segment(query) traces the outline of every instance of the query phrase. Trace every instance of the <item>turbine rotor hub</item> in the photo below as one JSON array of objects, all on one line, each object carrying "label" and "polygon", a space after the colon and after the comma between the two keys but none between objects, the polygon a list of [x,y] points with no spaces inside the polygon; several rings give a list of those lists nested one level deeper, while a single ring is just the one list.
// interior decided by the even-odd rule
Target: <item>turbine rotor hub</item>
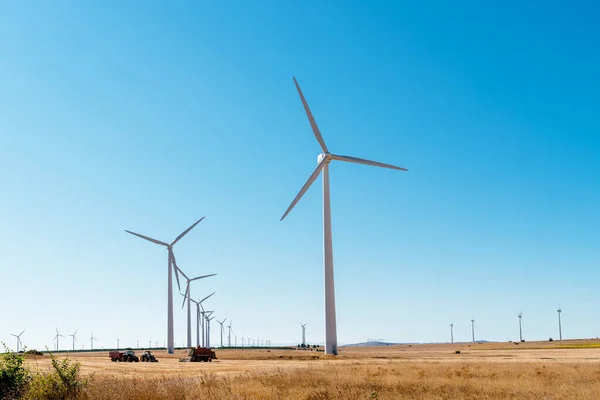
[{"label": "turbine rotor hub", "polygon": [[332,160],[331,153],[327,152],[328,153],[323,153],[319,154],[318,159],[318,163],[322,162],[323,159],[326,159],[327,164],[328,163]]}]

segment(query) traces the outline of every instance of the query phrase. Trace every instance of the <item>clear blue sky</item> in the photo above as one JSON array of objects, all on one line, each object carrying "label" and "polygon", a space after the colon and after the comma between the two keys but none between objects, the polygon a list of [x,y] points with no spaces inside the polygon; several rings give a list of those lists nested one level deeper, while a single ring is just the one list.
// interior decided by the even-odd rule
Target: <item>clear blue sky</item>
[{"label": "clear blue sky", "polygon": [[[333,230],[339,342],[343,344],[375,337],[398,342],[449,341],[449,323],[454,322],[457,341],[470,339],[470,317],[475,314],[478,339],[507,340],[518,338],[517,312],[523,309],[526,340],[557,337],[556,308],[563,306],[564,337],[594,337],[600,334],[598,282],[600,258],[600,78],[598,7],[594,2],[427,2],[242,2],[135,2],[0,2],[0,280],[0,339],[15,347],[11,333],[27,329],[22,341],[31,348],[51,347],[56,326],[65,334],[80,329],[80,347],[94,331],[99,346],[134,345],[136,340],[166,340],[166,251],[123,232],[127,228],[169,242],[201,215],[207,218],[175,247],[181,268],[190,274],[219,273],[192,286],[196,297],[218,291],[208,304],[219,318],[230,317],[237,335],[267,338],[278,344],[300,342],[300,321],[307,321],[307,340],[321,343],[324,337],[321,196],[319,180],[283,223],[278,220],[315,166],[319,149],[291,79],[296,75],[330,149],[336,153],[379,160],[411,169],[406,173],[336,162],[331,169]],[[184,343],[185,312],[176,308],[176,343]]]}]

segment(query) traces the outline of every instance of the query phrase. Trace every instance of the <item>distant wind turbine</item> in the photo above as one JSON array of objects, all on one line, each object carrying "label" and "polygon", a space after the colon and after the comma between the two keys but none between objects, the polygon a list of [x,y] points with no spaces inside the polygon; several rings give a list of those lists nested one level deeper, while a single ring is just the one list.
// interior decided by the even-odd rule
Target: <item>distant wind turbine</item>
[{"label": "distant wind turbine", "polygon": [[302,344],[305,345],[306,345],[305,334],[305,328],[307,324],[307,323],[302,324],[301,322],[302,332]]},{"label": "distant wind turbine", "polygon": [[472,327],[472,342],[475,343],[475,339],[474,326],[475,321],[474,319],[474,315],[471,321]]},{"label": "distant wind turbine", "polygon": [[73,347],[72,345],[73,351],[75,351],[75,347],[76,335],[78,331],[77,329],[74,334],[72,334],[68,335],[68,336],[72,337]]},{"label": "distant wind turbine", "polygon": [[184,299],[182,305],[182,309],[187,301],[187,346],[188,348],[192,347],[192,337],[191,316],[191,299],[190,286],[191,282],[197,280],[209,277],[216,275],[217,274],[212,274],[201,276],[196,277],[191,279],[184,274],[182,270],[176,267],[182,275],[183,275],[187,282],[186,287],[186,291],[184,295]]},{"label": "distant wind turbine", "polygon": [[[216,317],[210,317],[208,318],[207,319],[207,347],[209,348],[211,347],[210,338],[210,332],[211,334],[210,327],[210,322]],[[211,313],[212,315],[212,312]]]},{"label": "distant wind turbine", "polygon": [[522,331],[522,309],[521,311],[518,315],[519,322],[519,326],[520,342],[523,342]]},{"label": "distant wind turbine", "polygon": [[232,320],[229,321],[228,330],[228,347],[231,348],[231,334]]},{"label": "distant wind turbine", "polygon": [[221,344],[220,346],[222,349],[223,345],[223,335],[224,327],[223,325],[227,318],[225,318],[221,321],[217,320],[221,327],[220,332]]},{"label": "distant wind turbine", "polygon": [[204,310],[201,304],[210,297],[216,293],[214,292],[201,300],[197,301],[190,299],[192,302],[196,304],[197,311],[196,315],[197,319],[197,346],[200,346],[200,332],[202,327],[202,346],[204,346],[205,339],[204,326]]},{"label": "distant wind turbine", "polygon": [[560,305],[557,311],[558,315],[558,319],[559,335],[559,340],[563,341],[562,340],[562,334],[561,319],[561,315],[562,311],[560,307]]},{"label": "distant wind turbine", "polygon": [[175,266],[175,274],[178,286],[178,290],[181,290],[178,275],[178,269],[173,250],[173,246],[199,223],[205,218],[202,217],[177,237],[174,241],[169,244],[131,231],[125,230],[126,232],[152,242],[166,247],[168,251],[168,308],[167,323],[168,327],[167,332],[167,350],[169,354],[174,354],[174,333],[173,310],[173,299],[172,284],[173,266]]},{"label": "distant wind turbine", "polygon": [[329,176],[329,163],[333,160],[343,161],[398,170],[407,171],[407,169],[387,164],[354,157],[335,155],[330,153],[319,130],[311,111],[297,82],[294,76],[294,82],[307,115],[314,134],[323,152],[318,157],[318,165],[286,211],[281,218],[282,221],[298,202],[322,171],[323,193],[323,224],[324,256],[325,302],[325,320],[326,330],[325,334],[326,338],[325,353],[330,354],[337,355],[337,334],[335,304],[333,260],[331,218]]},{"label": "distant wind turbine", "polygon": [[17,335],[18,334],[13,334],[11,333],[10,335],[15,337],[17,341],[16,352],[18,353],[22,348],[22,342],[20,338],[21,336],[25,331],[24,329],[22,332]]},{"label": "distant wind turbine", "polygon": [[56,342],[56,351],[59,351],[59,337],[66,337],[63,335],[59,334],[58,328],[56,328],[56,335],[53,340],[57,341]]},{"label": "distant wind turbine", "polygon": [[91,342],[91,350],[95,349],[93,348],[93,344],[94,340],[96,340],[98,339],[94,337],[93,333],[91,333],[90,344]]},{"label": "distant wind turbine", "polygon": [[451,343],[454,343],[453,328],[453,323],[450,324],[451,332]]}]

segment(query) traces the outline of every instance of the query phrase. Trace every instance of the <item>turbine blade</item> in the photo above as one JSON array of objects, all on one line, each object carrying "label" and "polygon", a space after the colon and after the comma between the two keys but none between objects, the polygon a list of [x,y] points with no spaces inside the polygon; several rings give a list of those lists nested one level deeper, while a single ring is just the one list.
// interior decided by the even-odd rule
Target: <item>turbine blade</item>
[{"label": "turbine blade", "polygon": [[168,244],[164,242],[139,234],[131,231],[125,230],[127,232],[131,234],[139,237],[154,243],[165,246],[168,246]]},{"label": "turbine blade", "polygon": [[178,287],[178,290],[181,290],[180,285],[179,272],[181,272],[187,280],[187,277],[179,268],[176,263],[174,253],[170,247],[169,249],[169,255],[171,262],[174,267],[175,275]]},{"label": "turbine blade", "polygon": [[295,77],[293,77],[294,82],[302,102],[306,113],[315,136],[319,143],[324,153],[328,153],[328,150],[314,118],[310,109],[303,94]]},{"label": "turbine blade", "polygon": [[319,174],[327,161],[327,157],[323,157],[323,158],[302,188],[286,211],[281,218],[280,221],[282,221],[289,213],[302,197],[308,189],[316,179]]},{"label": "turbine blade", "polygon": [[217,292],[213,292],[213,293],[207,296],[198,302],[201,304],[201,303],[209,298],[215,294]]},{"label": "turbine blade", "polygon": [[196,277],[189,280],[190,282],[196,280],[205,278],[217,275],[215,272],[214,274],[212,274]]},{"label": "turbine blade", "polygon": [[183,303],[182,304],[182,308],[184,307],[186,299],[188,298],[189,294],[189,281],[188,281],[185,294],[184,297]]},{"label": "turbine blade", "polygon": [[25,331],[24,329],[18,336],[20,337]]},{"label": "turbine blade", "polygon": [[171,244],[171,246],[175,245],[176,243],[190,231],[199,223],[206,217],[202,217],[177,237]]},{"label": "turbine blade", "polygon": [[408,169],[403,168],[388,164],[378,162],[349,156],[332,155],[332,159],[337,160],[367,165],[386,168],[404,171],[408,171]]}]

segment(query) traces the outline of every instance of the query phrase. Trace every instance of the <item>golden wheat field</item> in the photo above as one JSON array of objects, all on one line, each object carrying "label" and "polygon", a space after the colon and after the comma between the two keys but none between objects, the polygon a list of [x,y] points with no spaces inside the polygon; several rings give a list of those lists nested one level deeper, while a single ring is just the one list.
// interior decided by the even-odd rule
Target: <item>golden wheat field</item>
[{"label": "golden wheat field", "polygon": [[[108,358],[108,352],[57,354],[59,358],[66,357],[81,363],[81,372],[93,378],[84,393],[94,399],[331,399],[552,399],[600,399],[600,339],[555,342],[418,345],[398,345],[383,347],[341,347],[339,357],[333,358],[320,353],[294,350],[216,350],[218,359],[210,363],[195,363],[179,362],[179,358],[185,356],[183,349],[170,356],[163,351],[154,352],[159,363],[113,363]],[[27,360],[31,368],[43,370],[50,367],[48,356]]]}]

